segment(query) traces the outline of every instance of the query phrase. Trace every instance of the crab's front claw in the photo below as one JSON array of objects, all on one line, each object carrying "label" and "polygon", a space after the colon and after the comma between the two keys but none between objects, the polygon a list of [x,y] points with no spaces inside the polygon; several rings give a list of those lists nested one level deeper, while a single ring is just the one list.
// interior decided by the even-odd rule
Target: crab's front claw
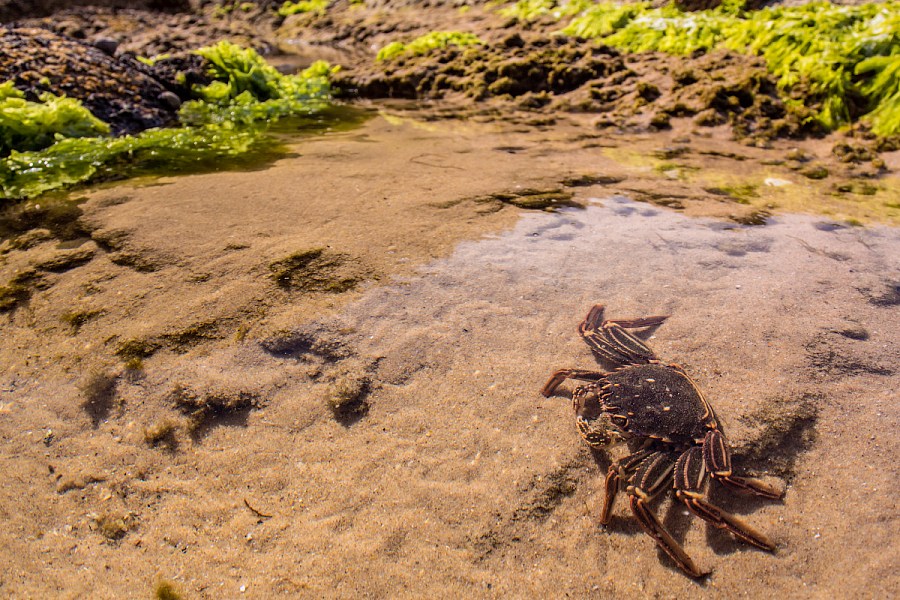
[{"label": "crab's front claw", "polygon": [[548,397],[552,396],[558,387],[567,379],[574,379],[583,381],[594,382],[601,380],[606,374],[600,372],[577,369],[560,369],[553,373],[542,389],[541,393],[544,397]]}]

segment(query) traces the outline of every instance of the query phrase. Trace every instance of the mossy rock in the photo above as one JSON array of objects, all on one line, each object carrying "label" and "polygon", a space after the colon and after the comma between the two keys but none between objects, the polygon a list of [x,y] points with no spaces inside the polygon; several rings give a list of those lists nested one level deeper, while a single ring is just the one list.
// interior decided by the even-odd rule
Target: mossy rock
[{"label": "mossy rock", "polygon": [[801,170],[800,173],[806,177],[810,179],[817,180],[825,179],[829,176],[829,172],[827,168],[821,165],[812,165],[808,167]]}]

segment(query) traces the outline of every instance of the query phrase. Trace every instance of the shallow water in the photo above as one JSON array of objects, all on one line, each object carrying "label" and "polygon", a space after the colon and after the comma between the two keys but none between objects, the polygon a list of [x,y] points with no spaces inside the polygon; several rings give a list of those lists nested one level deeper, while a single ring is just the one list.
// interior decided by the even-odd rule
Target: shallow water
[{"label": "shallow water", "polygon": [[[898,484],[895,450],[900,329],[895,288],[900,278],[900,233],[890,226],[852,227],[820,216],[775,215],[762,227],[744,227],[726,218],[694,217],[615,194],[606,184],[567,188],[587,208],[523,212],[489,195],[529,188],[565,188],[560,180],[583,174],[633,177],[564,129],[538,131],[489,122],[439,122],[378,116],[352,130],[304,140],[266,170],[164,178],[151,187],[125,185],[94,191],[83,206],[91,260],[45,278],[28,303],[5,317],[0,438],[6,478],[0,492],[9,522],[0,537],[8,551],[13,595],[36,596],[51,590],[126,596],[149,588],[156,577],[171,579],[199,598],[255,595],[376,596],[610,596],[889,595],[898,588],[895,515]],[[785,482],[784,502],[745,500],[712,486],[711,498],[777,540],[777,555],[754,551],[662,502],[658,512],[694,559],[714,574],[702,584],[686,579],[640,530],[621,499],[609,528],[597,525],[608,455],[591,455],[577,434],[567,398],[544,399],[538,392],[553,369],[598,367],[575,328],[594,303],[604,303],[611,318],[669,314],[648,342],[664,360],[681,363],[710,397],[736,454],[735,469]],[[337,276],[359,276],[359,286],[340,295],[281,288],[271,279],[271,264],[314,246],[335,259]],[[99,367],[117,373],[116,402],[94,427],[82,409],[83,375]],[[249,398],[246,408],[212,417],[196,430],[178,407],[186,396],[213,403]],[[122,372],[116,350],[127,339],[158,345],[137,370]],[[57,255],[55,239],[8,257],[5,270]],[[358,412],[341,416],[332,412],[335,396],[361,382]],[[60,323],[60,313],[73,307],[100,311],[75,333]],[[144,431],[171,420],[177,445],[151,447]],[[121,540],[106,539],[97,526],[103,515],[121,515],[127,531]],[[36,582],[32,564],[54,565]]]}]

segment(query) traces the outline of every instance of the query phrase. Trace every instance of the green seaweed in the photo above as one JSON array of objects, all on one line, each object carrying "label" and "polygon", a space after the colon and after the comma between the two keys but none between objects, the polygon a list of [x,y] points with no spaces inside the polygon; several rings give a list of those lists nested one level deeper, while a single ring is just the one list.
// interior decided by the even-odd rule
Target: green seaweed
[{"label": "green seaweed", "polygon": [[104,311],[100,310],[84,309],[67,311],[60,316],[60,320],[70,326],[72,334],[77,334],[84,325],[93,320],[103,315]]},{"label": "green seaweed", "polygon": [[512,18],[526,22],[535,20],[546,15],[559,19],[563,16],[574,15],[584,10],[594,4],[589,0],[519,0],[511,5],[502,8],[497,11],[501,16]]},{"label": "green seaweed", "polygon": [[330,0],[300,0],[295,2],[287,0],[283,4],[277,11],[279,15],[284,17],[300,13],[309,13],[324,14],[330,4]]},{"label": "green seaweed", "polygon": [[109,126],[97,118],[77,100],[46,93],[41,94],[39,102],[27,101],[23,92],[14,88],[12,80],[0,84],[0,156],[8,155],[13,149],[24,150],[37,150],[48,147],[60,136],[71,138],[79,138],[109,133]]},{"label": "green seaweed", "polygon": [[152,68],[158,61],[165,60],[171,58],[171,53],[163,53],[151,57],[135,56],[136,60]]},{"label": "green seaweed", "polygon": [[455,31],[436,31],[421,36],[407,43],[395,41],[380,49],[376,57],[378,61],[391,60],[400,56],[415,56],[427,54],[433,50],[444,48],[448,46],[460,46],[475,45],[485,43],[477,36],[471,33]]},{"label": "green seaweed", "polygon": [[195,86],[194,91],[200,99],[184,103],[179,113],[182,123],[189,125],[224,123],[249,124],[260,122],[272,122],[288,116],[308,115],[320,111],[328,106],[331,95],[329,79],[338,69],[323,61],[317,61],[297,75],[285,75],[270,65],[254,50],[223,41],[213,46],[200,49],[196,52],[210,62],[210,74],[216,80],[205,86]]},{"label": "green seaweed", "polygon": [[854,71],[856,75],[868,75],[869,79],[862,87],[862,91],[869,99],[874,108],[869,115],[873,123],[873,130],[877,135],[888,136],[900,132],[900,52],[890,56],[876,56],[870,57],[858,63]]},{"label": "green seaweed", "polygon": [[886,137],[900,133],[900,2],[891,1],[853,6],[837,6],[820,1],[798,6],[778,6],[756,11],[744,11],[742,2],[734,1],[709,11],[683,12],[672,6],[653,8],[647,3],[619,5],[608,2],[596,4],[576,16],[561,32],[569,35],[598,39],[603,43],[632,52],[658,51],[682,55],[722,48],[763,57],[787,99],[800,94],[806,107],[815,109],[816,118],[825,128],[833,129],[864,116],[871,121],[874,132]]},{"label": "green seaweed", "polygon": [[163,580],[159,580],[154,587],[154,597],[158,600],[184,600],[184,596],[178,588],[173,583]]},{"label": "green seaweed", "polygon": [[99,176],[132,171],[138,167],[147,169],[203,159],[237,156],[250,150],[259,139],[259,131],[219,125],[168,129],[151,129],[134,136],[128,135],[116,138],[63,138],[48,148],[40,151],[12,152],[7,158],[0,160],[0,195],[10,198],[28,198],[55,189],[86,181]]},{"label": "green seaweed", "polygon": [[217,81],[207,86],[199,86],[195,89],[203,99],[209,102],[220,102],[236,98],[244,92],[250,92],[255,99],[263,101],[275,98],[309,99],[318,98],[329,93],[328,76],[335,70],[323,61],[317,61],[307,69],[296,75],[284,75],[266,62],[255,50],[237,45],[223,40],[216,45],[199,49],[195,52],[210,62],[210,73]]}]

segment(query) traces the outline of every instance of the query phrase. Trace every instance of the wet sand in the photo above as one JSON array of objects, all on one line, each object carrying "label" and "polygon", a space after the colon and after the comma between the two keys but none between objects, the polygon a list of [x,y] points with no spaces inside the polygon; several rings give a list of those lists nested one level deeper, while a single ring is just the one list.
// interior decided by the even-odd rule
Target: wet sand
[{"label": "wet sand", "polygon": [[[898,592],[897,470],[891,435],[897,430],[900,236],[892,226],[852,227],[830,217],[777,213],[764,226],[744,227],[733,218],[756,208],[720,200],[697,183],[610,158],[607,140],[578,139],[561,124],[543,129],[506,122],[433,122],[389,110],[354,130],[296,143],[293,154],[262,170],[164,178],[151,185],[122,184],[89,192],[79,222],[90,238],[62,244],[51,237],[3,254],[3,280],[26,268],[36,269],[41,282],[25,303],[3,316],[0,391],[4,573],[0,588],[8,597],[147,597],[160,579],[172,582],[187,597],[533,597],[705,596],[888,597]],[[662,502],[660,516],[711,577],[699,583],[686,578],[640,529],[620,499],[609,528],[598,524],[606,455],[592,455],[577,434],[569,400],[540,397],[540,386],[557,367],[596,367],[575,326],[596,302],[607,304],[609,317],[671,314],[648,341],[663,359],[682,364],[710,397],[730,438],[738,471],[784,481],[784,501],[755,501],[712,487],[711,497],[778,541],[776,556],[748,548]],[[508,204],[525,189],[568,192],[584,208],[529,212]],[[681,201],[686,213],[624,198],[641,190]],[[598,178],[592,186],[563,185],[585,173]],[[65,314],[90,315],[76,328]],[[807,194],[821,193],[814,182],[800,182]]]}]

